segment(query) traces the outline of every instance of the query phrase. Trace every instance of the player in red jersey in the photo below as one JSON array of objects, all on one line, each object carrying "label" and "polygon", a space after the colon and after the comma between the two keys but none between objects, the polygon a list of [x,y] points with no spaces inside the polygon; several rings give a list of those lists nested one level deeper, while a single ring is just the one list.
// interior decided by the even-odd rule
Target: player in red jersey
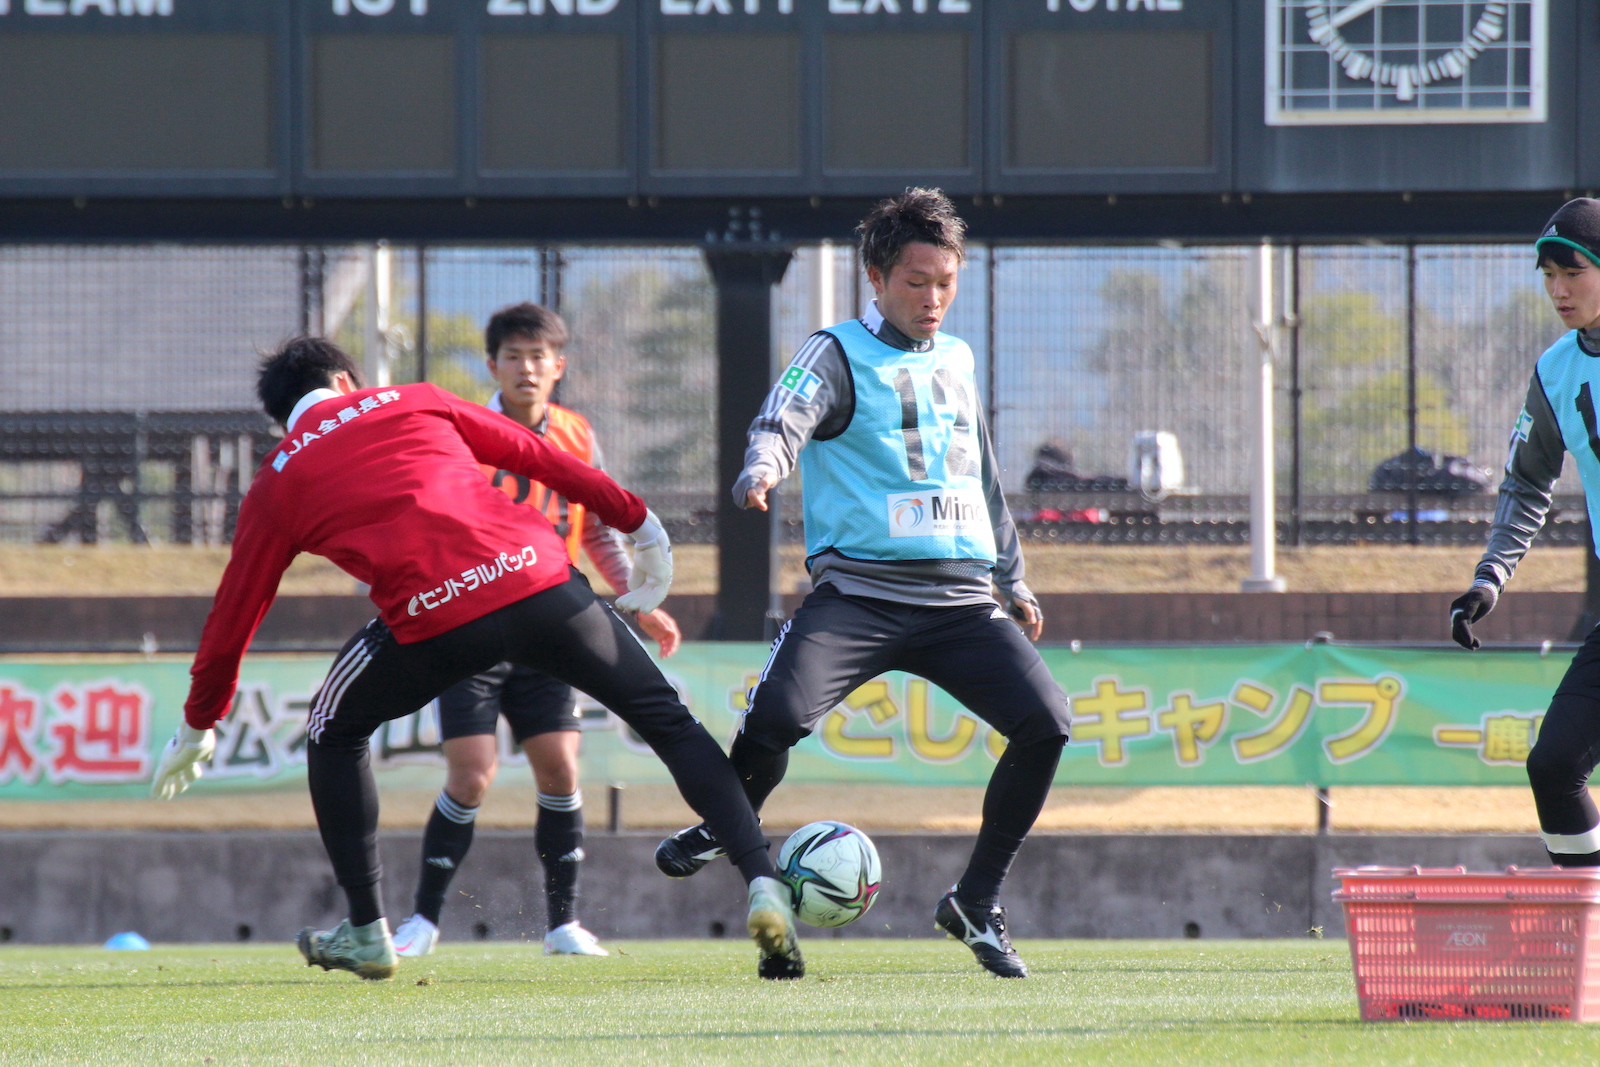
[{"label": "player in red jersey", "polygon": [[183,724],[165,748],[152,785],[155,795],[170,797],[188,787],[215,746],[213,726],[230,710],[242,655],[275,596],[282,574],[301,551],[322,555],[367,585],[380,614],[345,645],[312,703],[307,728],[307,777],[322,839],[349,905],[349,917],[328,931],[302,930],[297,943],[307,962],[376,979],[393,976],[397,960],[379,898],[378,803],[368,741],[378,724],[415,711],[461,680],[506,661],[542,670],[594,696],[644,737],[672,773],[686,801],[712,825],[750,885],[749,928],[761,951],[758,973],[773,979],[803,974],[787,888],[778,881],[756,818],[724,753],[686,708],[628,628],[590,589],[545,516],[512,500],[483,477],[482,464],[528,477],[583,505],[635,541],[634,574],[618,607],[635,611],[658,608],[671,582],[670,551],[665,534],[642,502],[601,471],[557,449],[526,428],[428,384],[363,390],[351,358],[327,340],[301,337],[263,361],[256,388],[265,409],[287,432],[260,468],[240,508],[233,549],[196,654]]},{"label": "player in red jersey", "polygon": [[[573,687],[541,671],[507,662],[452,686],[438,700],[438,717],[449,774],[425,829],[413,914],[395,929],[394,944],[401,958],[430,954],[440,940],[439,923],[448,888],[471,847],[476,816],[498,767],[496,729],[502,715],[527,758],[538,788],[534,845],[544,872],[548,923],[543,945],[547,954],[608,955],[577,919],[577,882],[584,854],[582,796],[579,786],[580,715]],[[558,313],[528,302],[499,309],[489,320],[484,336],[488,367],[499,388],[487,405],[569,454],[601,470],[604,466],[592,427],[583,416],[550,400],[565,371],[567,328]],[[521,474],[485,467],[485,475],[515,502],[539,509],[563,538],[574,563],[585,552],[614,590],[625,591],[633,571],[621,535],[584,506]],[[663,659],[675,653],[681,638],[673,617],[659,609],[636,615],[641,628],[659,643]]]}]

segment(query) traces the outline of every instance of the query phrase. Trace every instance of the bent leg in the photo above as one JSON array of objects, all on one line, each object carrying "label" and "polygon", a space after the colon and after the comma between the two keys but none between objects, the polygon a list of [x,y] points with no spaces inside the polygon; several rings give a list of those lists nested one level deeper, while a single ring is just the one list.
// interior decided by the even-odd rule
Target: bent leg
[{"label": "bent leg", "polygon": [[984,910],[996,903],[1002,882],[1048,797],[1071,720],[1067,700],[1035,649],[1008,617],[994,617],[993,609],[942,608],[919,629],[907,667],[941,687],[1009,739],[1007,747],[997,763],[985,795],[981,825],[968,866],[956,887],[962,901]]},{"label": "bent leg", "polygon": [[889,668],[910,609],[901,605],[844,596],[827,586],[810,594],[778,635],[750,699],[750,705],[729,754],[752,806],[758,811],[787,771],[788,750],[812,732],[817,723],[863,682]]},{"label": "bent leg", "polygon": [[415,711],[456,681],[491,666],[497,659],[478,623],[470,623],[436,638],[402,647],[380,620],[374,620],[346,644],[312,703],[307,732],[308,783],[319,829],[337,879],[349,899],[351,924],[361,927],[383,915],[377,889],[382,876],[377,847],[378,797],[372,774],[369,739],[379,724]]},{"label": "bent leg", "polygon": [[1586,786],[1589,778],[1600,757],[1600,628],[1592,630],[1570,665],[1556,691],[1526,765],[1540,819],[1541,835],[1554,864],[1562,866],[1600,866],[1600,816]]},{"label": "bent leg", "polygon": [[1538,739],[1528,758],[1526,767],[1540,821],[1541,834],[1553,863],[1560,866],[1600,867],[1600,814],[1588,790],[1588,779],[1600,758],[1600,702],[1590,697],[1558,690],[1544,719]]},{"label": "bent leg", "polygon": [[632,727],[658,755],[669,770],[686,802],[706,821],[746,880],[775,873],[758,823],[728,759],[703,726],[693,718],[632,632],[581,580],[573,579],[495,613],[504,628],[505,658],[548,673],[594,697]]}]

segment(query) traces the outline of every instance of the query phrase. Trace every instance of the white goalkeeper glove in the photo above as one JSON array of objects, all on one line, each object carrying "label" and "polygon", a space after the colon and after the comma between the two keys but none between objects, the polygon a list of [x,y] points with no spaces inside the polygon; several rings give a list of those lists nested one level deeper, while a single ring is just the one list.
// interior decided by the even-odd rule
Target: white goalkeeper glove
[{"label": "white goalkeeper glove", "polygon": [[616,605],[619,610],[641,613],[653,612],[666,597],[670,588],[673,572],[670,542],[656,515],[649,510],[643,524],[630,535],[634,542],[633,568],[628,580],[629,592],[617,598]]},{"label": "white goalkeeper glove", "polygon": [[179,726],[177,732],[164,748],[153,779],[151,795],[161,799],[171,799],[185,791],[202,773],[201,763],[210,759],[215,749],[215,733],[213,729],[198,730],[185,723]]}]

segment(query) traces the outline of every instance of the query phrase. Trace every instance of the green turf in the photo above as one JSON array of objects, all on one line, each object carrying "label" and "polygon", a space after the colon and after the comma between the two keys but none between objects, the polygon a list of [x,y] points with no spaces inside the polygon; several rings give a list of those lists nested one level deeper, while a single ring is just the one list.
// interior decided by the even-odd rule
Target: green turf
[{"label": "green turf", "polygon": [[1359,1023],[1347,954],[1341,942],[1025,942],[1020,946],[1035,973],[1029,981],[998,981],[979,974],[965,950],[949,942],[809,940],[806,944],[810,976],[801,983],[764,983],[753,977],[753,948],[734,942],[642,942],[617,944],[612,958],[547,958],[520,944],[449,945],[423,961],[405,961],[398,979],[380,984],[306,968],[290,945],[160,947],[147,953],[115,953],[89,948],[0,947],[0,1064],[291,1064],[610,1065],[1097,1064],[1497,1064],[1600,1062],[1600,1029],[1570,1024]]}]

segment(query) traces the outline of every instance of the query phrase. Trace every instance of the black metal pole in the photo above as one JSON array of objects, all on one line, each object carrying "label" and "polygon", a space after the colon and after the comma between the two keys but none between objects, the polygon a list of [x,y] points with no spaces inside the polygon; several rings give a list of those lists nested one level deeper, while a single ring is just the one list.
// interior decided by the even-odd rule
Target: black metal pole
[{"label": "black metal pole", "polygon": [[851,292],[853,304],[850,314],[852,318],[858,317],[863,313],[862,296],[862,282],[863,268],[860,257],[859,246],[852,246],[851,254],[852,272]]},{"label": "black metal pole", "polygon": [[1300,357],[1300,247],[1297,242],[1290,247],[1290,318],[1289,327],[1291,438],[1290,502],[1290,544],[1297,547],[1302,543],[1303,529],[1302,506],[1302,476],[1303,464],[1302,441],[1302,391]]},{"label": "black metal pole", "polygon": [[986,244],[986,343],[987,356],[986,377],[986,414],[991,438],[996,434],[997,410],[997,325],[996,320],[997,272],[995,243],[991,241]]},{"label": "black metal pole", "polygon": [[1418,472],[1415,455],[1418,443],[1418,424],[1415,328],[1416,324],[1416,242],[1408,242],[1406,248],[1407,293],[1406,300],[1406,367],[1408,456],[1407,495],[1407,542],[1412,545],[1419,544],[1418,515]]},{"label": "black metal pole", "polygon": [[417,251],[417,326],[416,340],[417,362],[417,381],[427,383],[429,374],[428,355],[428,325],[427,246],[418,244]]},{"label": "black metal pole", "polygon": [[307,246],[301,246],[298,254],[300,331],[303,336],[322,332],[313,330],[314,300],[313,292],[315,268],[314,260],[315,250]]},{"label": "black metal pole", "polygon": [[563,306],[563,277],[565,262],[560,249],[553,247],[546,250],[543,259],[545,273],[542,280],[543,300],[546,307],[560,314]]},{"label": "black metal pole", "polygon": [[730,242],[706,247],[705,256],[716,287],[716,329],[718,364],[718,439],[716,528],[718,548],[718,577],[717,608],[710,637],[720,640],[761,640],[765,631],[772,557],[771,514],[736,507],[729,492],[743,467],[747,426],[761,406],[769,387],[772,338],[772,289],[782,278],[793,252],[774,245]]}]

